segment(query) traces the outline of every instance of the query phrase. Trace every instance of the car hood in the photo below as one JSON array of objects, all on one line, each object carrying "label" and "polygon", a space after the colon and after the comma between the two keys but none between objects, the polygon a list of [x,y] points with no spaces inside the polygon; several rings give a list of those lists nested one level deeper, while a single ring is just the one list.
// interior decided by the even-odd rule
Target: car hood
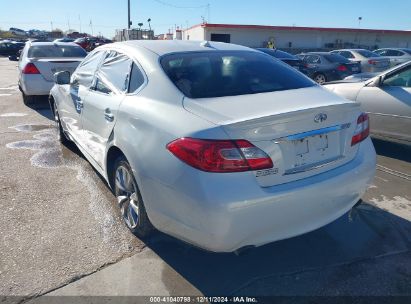
[{"label": "car hood", "polygon": [[359,91],[366,85],[365,81],[354,82],[348,81],[344,81],[342,82],[338,82],[330,83],[323,85],[323,87],[338,95],[353,101],[356,101]]},{"label": "car hood", "polygon": [[185,96],[183,104],[186,110],[215,124],[224,125],[244,121],[252,120],[263,117],[315,108],[324,107],[340,104],[346,104],[348,101],[318,86],[313,87],[265,93],[254,94],[213,98],[209,98],[191,99]]}]

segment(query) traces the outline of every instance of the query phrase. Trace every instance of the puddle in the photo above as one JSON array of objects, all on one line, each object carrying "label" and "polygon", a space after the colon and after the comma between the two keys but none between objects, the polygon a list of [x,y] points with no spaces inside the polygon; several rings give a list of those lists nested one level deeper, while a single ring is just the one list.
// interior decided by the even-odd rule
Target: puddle
[{"label": "puddle", "polygon": [[130,245],[127,241],[119,243],[119,239],[123,239],[124,229],[123,224],[118,212],[114,197],[108,188],[98,177],[95,172],[87,162],[73,151],[65,146],[61,145],[57,138],[57,128],[52,125],[43,125],[28,124],[9,127],[20,132],[29,133],[34,133],[32,139],[23,140],[9,143],[5,147],[12,149],[23,149],[36,151],[30,160],[32,166],[51,169],[58,168],[66,168],[77,172],[76,179],[87,189],[89,200],[89,209],[98,223],[103,242],[111,246],[114,250],[121,251],[131,251]]},{"label": "puddle", "polygon": [[54,127],[53,125],[49,125],[33,124],[24,124],[20,125],[14,126],[8,128],[13,129],[20,132],[34,132],[46,130]]},{"label": "puddle", "polygon": [[27,115],[29,114],[23,113],[3,113],[5,114],[1,114],[0,117],[22,117]]}]

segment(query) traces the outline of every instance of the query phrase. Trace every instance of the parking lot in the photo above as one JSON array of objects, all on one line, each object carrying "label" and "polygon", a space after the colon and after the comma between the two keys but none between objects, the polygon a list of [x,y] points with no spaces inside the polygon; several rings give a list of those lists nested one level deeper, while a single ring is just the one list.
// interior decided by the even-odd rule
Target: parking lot
[{"label": "parking lot", "polygon": [[201,251],[160,233],[147,240],[140,240],[130,233],[122,222],[114,197],[108,187],[74,146],[61,146],[56,139],[56,132],[46,98],[40,100],[31,108],[24,106],[17,84],[16,63],[0,57],[0,205],[2,209],[0,221],[0,295],[17,297],[14,301],[19,302],[44,295],[179,295],[316,296],[352,296],[411,295],[411,151],[411,147],[374,138],[378,161],[376,177],[363,199],[363,203],[334,222],[319,230],[294,238],[277,242],[251,250],[239,256],[232,254],[217,254]]}]

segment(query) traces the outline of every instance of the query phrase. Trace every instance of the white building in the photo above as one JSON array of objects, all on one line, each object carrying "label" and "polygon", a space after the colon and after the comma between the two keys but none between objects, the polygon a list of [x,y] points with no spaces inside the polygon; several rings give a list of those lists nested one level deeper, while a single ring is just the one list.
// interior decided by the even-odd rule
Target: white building
[{"label": "white building", "polygon": [[269,41],[273,41],[275,48],[288,49],[327,49],[359,47],[372,49],[386,47],[406,47],[411,48],[411,31],[399,30],[387,30],[342,28],[301,27],[291,26],[238,25],[228,24],[209,24],[206,23],[193,26],[183,31],[183,40],[203,40],[228,42],[253,47],[266,47]]}]

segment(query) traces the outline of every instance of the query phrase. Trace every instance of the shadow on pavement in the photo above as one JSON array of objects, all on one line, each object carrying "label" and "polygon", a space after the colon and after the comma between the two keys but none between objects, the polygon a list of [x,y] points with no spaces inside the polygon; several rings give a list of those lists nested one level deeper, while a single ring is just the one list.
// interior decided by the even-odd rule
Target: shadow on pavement
[{"label": "shadow on pavement", "polygon": [[401,143],[382,140],[383,139],[372,138],[373,143],[375,148],[378,155],[380,155],[408,162],[411,162],[411,145],[401,144]]},{"label": "shadow on pavement", "polygon": [[[320,229],[298,237],[276,242],[250,250],[241,255],[209,253],[185,244],[171,237],[159,233],[148,242],[147,246],[155,252],[169,265],[206,296],[231,295],[241,295],[245,290],[249,296],[251,290],[257,290],[254,296],[275,295],[338,295],[339,288],[343,288],[348,295],[358,292],[359,285],[347,286],[349,280],[355,277],[359,274],[353,273],[337,276],[337,280],[332,288],[328,289],[312,280],[311,275],[304,281],[304,276],[299,277],[298,273],[309,271],[319,274],[328,268],[372,259],[377,256],[389,254],[395,252],[406,252],[411,249],[411,223],[401,218],[365,203],[363,203],[334,222]],[[267,288],[253,289],[253,285],[259,286],[264,285],[264,281],[276,280],[284,283],[282,277],[294,276],[288,286],[278,286],[268,283]],[[387,269],[387,276],[396,274],[398,269]],[[378,278],[366,278],[364,282],[366,289],[373,286],[367,285],[367,280],[372,281]],[[405,289],[405,294],[411,294],[411,284]],[[163,273],[163,282],[167,286],[167,273]],[[294,280],[299,280],[298,285],[303,287],[295,289]],[[376,288],[375,293],[384,292],[381,288]],[[395,290],[386,290],[388,294]]]},{"label": "shadow on pavement", "polygon": [[34,110],[46,118],[51,119],[49,120],[54,120],[52,112],[50,108],[50,105],[48,100],[48,96],[36,96],[34,100],[28,107]]}]

